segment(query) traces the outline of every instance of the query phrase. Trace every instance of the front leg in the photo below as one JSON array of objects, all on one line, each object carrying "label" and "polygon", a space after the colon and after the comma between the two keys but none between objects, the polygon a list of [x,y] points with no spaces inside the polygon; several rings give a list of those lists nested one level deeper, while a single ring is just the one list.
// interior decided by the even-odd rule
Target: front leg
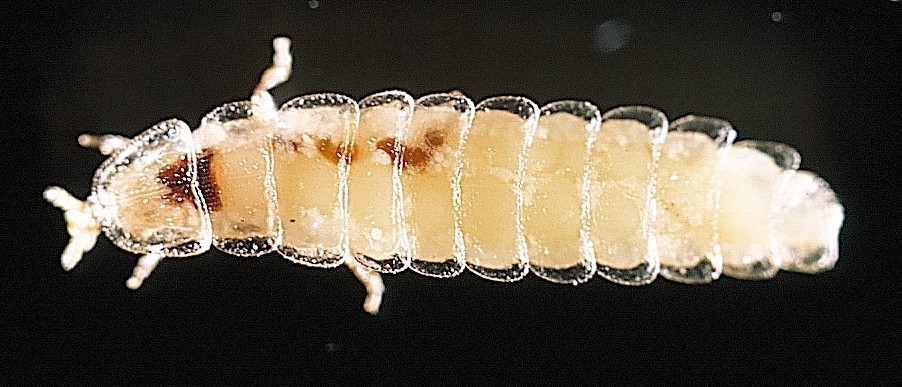
[{"label": "front leg", "polygon": [[90,205],[87,201],[77,199],[60,187],[51,186],[44,191],[44,198],[57,207],[63,210],[68,232],[70,236],[70,240],[61,257],[62,268],[67,271],[72,269],[81,259],[83,254],[93,248],[101,231],[101,225],[93,215]]},{"label": "front leg", "polygon": [[81,146],[87,148],[96,148],[104,155],[109,155],[117,151],[125,148],[128,144],[130,140],[125,137],[117,135],[99,135],[83,134],[79,136],[78,141]]}]

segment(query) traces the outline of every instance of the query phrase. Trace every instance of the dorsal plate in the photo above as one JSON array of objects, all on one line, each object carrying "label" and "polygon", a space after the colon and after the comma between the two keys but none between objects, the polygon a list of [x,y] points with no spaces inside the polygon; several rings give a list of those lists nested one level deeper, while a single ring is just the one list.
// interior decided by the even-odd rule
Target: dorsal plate
[{"label": "dorsal plate", "polygon": [[113,243],[122,249],[141,254],[153,252],[172,257],[197,255],[208,250],[211,242],[211,228],[204,201],[199,190],[197,162],[193,147],[190,129],[184,122],[173,119],[159,123],[132,139],[126,147],[113,155],[100,166],[95,175],[90,200],[95,217],[101,222],[104,232]]}]

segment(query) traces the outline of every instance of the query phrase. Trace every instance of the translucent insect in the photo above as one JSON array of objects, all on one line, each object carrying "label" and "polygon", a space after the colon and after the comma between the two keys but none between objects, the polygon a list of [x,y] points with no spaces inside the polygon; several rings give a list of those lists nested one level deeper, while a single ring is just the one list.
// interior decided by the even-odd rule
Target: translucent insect
[{"label": "translucent insect", "polygon": [[376,314],[384,291],[379,272],[396,273],[408,268],[426,276],[454,277],[466,269],[486,279],[507,282],[522,279],[530,270],[551,282],[578,284],[597,276],[625,285],[647,285],[659,275],[681,283],[708,283],[724,275],[747,279],[771,278],[781,269],[812,273],[831,269],[838,258],[838,235],[844,211],[827,184],[811,172],[799,171],[800,155],[788,145],[761,141],[733,141],[736,134],[728,122],[712,117],[686,116],[670,123],[663,113],[645,106],[618,107],[603,114],[589,102],[557,101],[540,108],[526,97],[492,97],[476,104],[459,92],[431,94],[415,99],[401,90],[373,94],[358,102],[337,93],[299,96],[277,108],[268,90],[287,80],[291,65],[288,38],[276,38],[272,66],[264,72],[249,101],[228,103],[209,113],[193,133],[182,120],[163,121],[135,137],[82,135],[79,142],[111,156],[96,171],[90,196],[82,202],[56,186],[46,189],[44,198],[64,211],[71,240],[61,256],[63,267],[69,271],[94,244],[101,231],[119,248],[142,255],[126,285],[136,290],[163,258],[197,256],[213,247],[236,256],[258,256],[275,251],[291,261],[314,267],[348,266],[368,290],[363,309]]}]

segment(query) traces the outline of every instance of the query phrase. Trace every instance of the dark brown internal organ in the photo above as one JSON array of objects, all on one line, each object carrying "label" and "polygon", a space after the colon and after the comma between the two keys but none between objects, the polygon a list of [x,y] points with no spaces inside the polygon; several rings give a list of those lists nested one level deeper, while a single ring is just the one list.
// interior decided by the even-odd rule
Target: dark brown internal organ
[{"label": "dark brown internal organ", "polygon": [[216,182],[212,173],[211,165],[214,153],[205,150],[197,159],[198,173],[198,182],[201,193],[209,211],[216,211],[220,209],[222,205],[221,198],[221,190]]},{"label": "dark brown internal organ", "polygon": [[157,181],[169,189],[169,192],[165,193],[161,198],[169,204],[177,203],[180,204],[186,201],[191,201],[192,197],[190,187],[191,179],[187,157],[183,155],[179,160],[177,164],[168,164],[157,173]]},{"label": "dark brown internal organ", "polygon": [[[408,146],[400,144],[401,152],[397,151],[396,143],[397,139],[393,137],[384,138],[376,143],[376,148],[386,153],[395,161],[399,154],[403,154],[403,163],[405,168],[419,168],[427,166],[431,159],[434,149],[444,144],[445,140],[443,133],[439,130],[432,130],[425,133],[423,144],[419,146]],[[358,150],[356,144],[349,147],[347,143],[336,144],[330,138],[318,138],[316,142],[317,149],[322,156],[336,164],[343,158],[349,165],[355,157]],[[276,137],[273,141],[274,146],[298,152],[301,144],[296,141]]]},{"label": "dark brown internal organ", "polygon": [[[175,203],[180,204],[186,201],[195,206],[195,202],[191,189],[192,178],[190,171],[187,157],[182,156],[176,164],[170,164],[159,170],[157,174],[157,181],[169,189],[161,198],[168,203]],[[215,211],[221,208],[220,190],[211,173],[210,164],[213,154],[209,152],[205,152],[197,157],[197,178],[201,192],[209,210]]]},{"label": "dark brown internal organ", "polygon": [[355,155],[357,150],[355,144],[349,147],[347,143],[343,143],[338,146],[329,139],[318,139],[317,144],[317,148],[322,155],[333,162],[337,164],[340,159],[344,158],[346,163],[350,164]]},{"label": "dark brown internal organ", "polygon": [[385,152],[395,161],[400,156],[403,163],[403,168],[421,168],[427,166],[432,159],[432,155],[435,149],[444,144],[444,137],[443,133],[437,130],[433,130],[426,133],[424,137],[424,143],[420,146],[409,146],[402,143],[397,145],[397,139],[393,137],[385,138],[376,143],[376,148]]},{"label": "dark brown internal organ", "polygon": [[[356,154],[357,149],[356,145],[349,147],[347,143],[342,143],[341,145],[337,145],[327,138],[321,138],[316,140],[316,147],[320,154],[326,159],[331,161],[337,165],[340,159],[344,158],[349,164]],[[292,151],[296,153],[300,153],[301,142],[280,137],[273,137],[273,146],[279,149],[287,151]]]}]

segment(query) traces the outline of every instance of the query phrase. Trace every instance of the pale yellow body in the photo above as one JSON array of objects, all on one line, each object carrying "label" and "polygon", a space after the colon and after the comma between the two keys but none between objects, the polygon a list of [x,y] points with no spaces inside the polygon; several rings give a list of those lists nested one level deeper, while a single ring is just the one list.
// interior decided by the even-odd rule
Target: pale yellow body
[{"label": "pale yellow body", "polygon": [[785,182],[786,174],[785,170],[777,166],[771,157],[755,149],[747,147],[733,147],[721,164],[722,172],[721,198],[718,216],[721,250],[723,255],[724,273],[733,277],[753,279],[773,277],[779,269],[781,264],[774,227],[780,212],[780,199],[778,190]]},{"label": "pale yellow body", "polygon": [[588,210],[586,202],[590,180],[586,166],[590,156],[591,147],[598,128],[598,122],[587,122],[584,118],[564,112],[557,112],[540,118],[527,161],[524,186],[524,231],[531,268],[544,277],[554,281],[580,282],[588,278],[575,274],[573,279],[562,272],[573,270],[581,271],[583,275],[594,270],[595,261],[594,252],[588,238]]},{"label": "pale yellow body", "polygon": [[227,105],[208,115],[195,133],[195,140],[198,158],[206,157],[208,161],[207,168],[213,191],[205,194],[209,197],[216,197],[218,200],[209,200],[208,206],[213,235],[213,245],[219,249],[234,255],[245,256],[258,256],[275,250],[281,239],[281,230],[276,212],[275,193],[272,171],[272,157],[271,126],[274,122],[255,112],[252,104],[238,102]]},{"label": "pale yellow body", "polygon": [[592,213],[593,217],[591,228],[597,263],[617,269],[628,269],[637,267],[649,261],[657,261],[655,246],[649,246],[645,221],[650,204],[648,189],[654,165],[653,161],[652,142],[648,127],[637,121],[629,120],[612,120],[603,122],[591,157],[595,173],[591,189]]},{"label": "pale yellow body", "polygon": [[338,106],[320,106],[321,100],[315,100],[315,104],[294,106],[282,109],[279,115],[282,125],[273,138],[273,174],[276,184],[278,214],[283,231],[279,252],[288,259],[311,266],[334,266],[340,264],[345,253],[347,241],[346,190],[346,163],[341,162],[338,154],[355,128],[357,119],[357,108],[353,101],[340,102]]},{"label": "pale yellow body", "polygon": [[360,120],[352,140],[355,149],[347,179],[350,247],[354,257],[371,268],[389,271],[397,271],[406,268],[408,257],[401,199],[400,181],[397,173],[400,167],[387,147],[396,144],[386,139],[402,139],[406,132],[412,115],[413,98],[405,93],[389,92],[375,95],[361,101]]},{"label": "pale yellow body", "polygon": [[473,114],[473,105],[466,99],[448,94],[439,94],[418,100],[406,139],[407,144],[420,150],[415,155],[426,160],[409,160],[401,175],[409,247],[413,269],[424,274],[439,276],[460,271],[463,267],[463,244],[459,221],[459,207],[456,203],[456,173],[460,162],[459,149],[461,138],[469,129]]},{"label": "pale yellow body", "polygon": [[522,276],[526,260],[519,217],[518,201],[520,200],[517,183],[520,158],[528,131],[534,130],[536,111],[531,121],[510,112],[499,110],[477,110],[463,150],[460,186],[461,198],[461,227],[464,240],[466,261],[469,268],[478,270],[486,276],[504,278],[516,278]]},{"label": "pale yellow body", "polygon": [[658,213],[654,228],[662,267],[671,268],[675,271],[690,269],[705,264],[713,266],[707,270],[716,271],[721,264],[721,260],[716,223],[715,210],[719,204],[719,182],[715,175],[719,149],[714,140],[706,134],[695,132],[672,132],[668,135],[662,147],[662,153],[659,163],[655,196]]},{"label": "pale yellow body", "polygon": [[256,256],[275,251],[296,262],[325,268],[345,263],[367,288],[366,311],[377,312],[384,287],[377,271],[396,272],[411,267],[418,273],[440,277],[457,276],[466,266],[480,276],[499,281],[519,281],[532,267],[543,279],[578,284],[596,275],[620,284],[641,285],[654,280],[662,263],[674,276],[708,261],[711,268],[703,280],[716,279],[721,268],[716,262],[722,254],[724,275],[762,280],[782,269],[816,273],[831,268],[838,258],[838,234],[844,212],[827,184],[809,172],[794,174],[799,158],[790,147],[777,143],[747,142],[723,149],[707,138],[688,133],[667,133],[667,118],[657,110],[639,106],[616,108],[602,115],[589,102],[561,101],[542,108],[524,97],[494,97],[475,104],[458,92],[432,95],[417,100],[402,91],[377,93],[358,102],[337,94],[304,95],[277,109],[267,90],[287,80],[291,65],[288,38],[275,39],[273,65],[262,76],[249,101],[226,104],[210,113],[193,135],[181,120],[164,121],[130,140],[119,136],[84,136],[79,142],[113,155],[98,169],[89,200],[79,201],[57,186],[46,189],[44,198],[64,210],[71,239],[62,256],[63,267],[70,270],[93,245],[101,229],[120,248],[143,254],[126,286],[136,290],[162,258],[198,255],[213,246],[232,255]]}]

